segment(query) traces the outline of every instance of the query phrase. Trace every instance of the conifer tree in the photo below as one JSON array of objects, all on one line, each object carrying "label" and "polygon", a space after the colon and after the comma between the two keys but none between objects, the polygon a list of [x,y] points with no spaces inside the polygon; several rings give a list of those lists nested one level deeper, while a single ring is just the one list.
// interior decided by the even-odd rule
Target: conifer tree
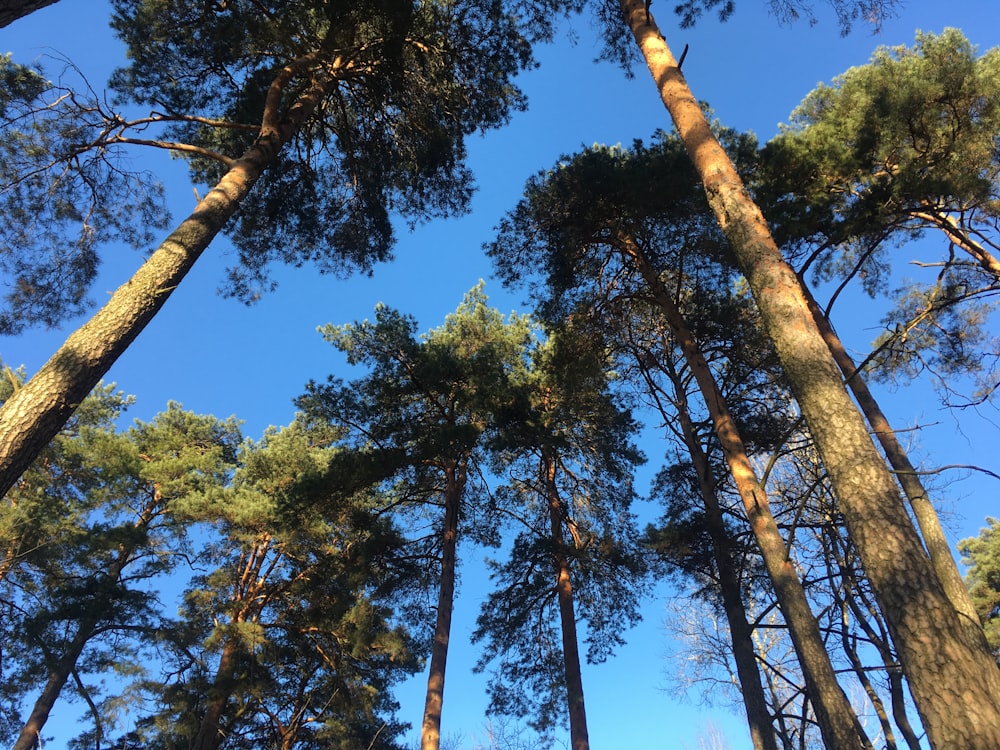
[{"label": "conifer tree", "polygon": [[[479,2],[458,7],[448,2],[285,0],[275,3],[212,3],[199,0],[114,0],[112,24],[128,48],[129,64],[115,72],[111,83],[118,99],[140,108],[137,115],[111,108],[105,98],[60,89],[49,82],[18,92],[22,109],[4,121],[0,198],[7,218],[0,230],[10,245],[18,277],[6,299],[8,329],[35,321],[54,322],[67,303],[78,303],[98,264],[100,243],[113,233],[143,242],[149,219],[163,221],[145,197],[157,191],[120,168],[125,149],[140,146],[170,150],[188,159],[194,181],[208,191],[135,273],[89,321],[71,335],[40,371],[0,408],[0,493],[9,488],[92,388],[153,317],[215,237],[225,231],[238,250],[239,262],[230,273],[228,291],[248,302],[271,286],[268,269],[273,262],[312,263],[322,272],[345,275],[388,258],[393,244],[391,213],[416,221],[465,211],[471,194],[471,176],[465,165],[465,138],[475,131],[500,126],[525,103],[512,78],[532,62],[531,43],[550,35],[552,21],[564,5]],[[50,209],[35,229],[38,206]]]},{"label": "conifer tree", "polygon": [[505,483],[497,494],[519,528],[507,560],[493,562],[491,577],[499,587],[484,601],[473,638],[487,643],[477,670],[497,662],[490,680],[491,712],[529,718],[531,726],[549,740],[560,717],[568,716],[572,750],[587,750],[589,743],[581,666],[581,621],[586,621],[587,662],[604,661],[623,640],[622,631],[636,620],[645,566],[636,541],[635,523],[629,509],[633,495],[632,469],[642,458],[631,442],[636,425],[612,392],[601,341],[566,326],[552,331],[534,350],[530,367],[515,384],[513,406],[501,411],[492,464]]},{"label": "conifer tree", "polygon": [[[639,0],[620,0],[617,19],[605,4],[611,52],[622,51],[624,36],[630,37],[649,69],[658,92],[698,174],[711,207],[752,292],[787,379],[827,469],[851,535],[891,632],[932,747],[992,748],[1000,744],[1000,674],[983,643],[963,628],[900,498],[899,488],[868,432],[865,421],[845,389],[840,372],[809,311],[799,280],[781,253],[760,210],[715,135],[647,5]],[[626,61],[636,52],[625,52]]]},{"label": "conifer tree", "polygon": [[[311,423],[328,424],[347,432],[341,444],[354,450],[358,463],[373,468],[373,483],[381,481],[389,491],[386,509],[406,516],[415,546],[421,544],[436,569],[437,597],[421,741],[422,750],[438,750],[440,739],[446,669],[458,568],[458,542],[463,535],[487,544],[497,541],[497,520],[491,515],[483,469],[484,435],[493,425],[492,415],[508,395],[511,375],[524,367],[525,348],[532,334],[527,317],[512,315],[506,322],[501,313],[488,307],[482,284],[468,293],[460,306],[441,326],[418,338],[415,320],[381,305],[375,310],[375,320],[322,328],[324,336],[347,356],[349,364],[368,366],[369,374],[346,385],[332,377],[324,384],[311,383],[297,403]],[[426,529],[426,537],[417,537],[417,529]]]}]

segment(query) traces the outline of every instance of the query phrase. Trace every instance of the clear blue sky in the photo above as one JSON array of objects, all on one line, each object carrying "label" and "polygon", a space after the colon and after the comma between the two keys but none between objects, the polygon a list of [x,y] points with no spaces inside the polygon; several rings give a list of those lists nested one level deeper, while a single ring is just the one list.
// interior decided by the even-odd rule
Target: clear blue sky
[{"label": "clear blue sky", "polygon": [[[506,128],[470,142],[471,163],[480,184],[471,215],[400,232],[395,262],[377,268],[374,277],[343,281],[319,276],[309,269],[279,271],[280,288],[250,309],[214,294],[231,259],[224,239],[217,240],[153,322],[113,369],[109,378],[139,399],[130,416],[148,419],[172,399],[195,411],[242,418],[247,436],[258,437],[267,426],[289,423],[293,416],[292,401],[307,380],[345,371],[343,359],[315,333],[318,325],[363,319],[379,301],[414,315],[424,329],[437,326],[481,277],[494,304],[505,312],[521,308],[521,298],[500,288],[481,249],[501,215],[516,204],[526,179],[564,154],[594,143],[627,144],[670,124],[646,70],[630,80],[608,63],[593,63],[598,51],[590,18],[580,17],[563,26],[562,42],[537,50],[541,68],[520,78],[531,105]],[[677,50],[690,45],[683,71],[698,98],[709,102],[723,124],[769,138],[807,92],[851,66],[865,63],[877,45],[912,44],[915,30],[939,32],[948,25],[960,28],[981,50],[1000,44],[1000,5],[994,0],[943,3],[936,0],[904,0],[898,16],[876,36],[861,24],[845,39],[821,0],[814,2],[822,22],[782,27],[767,13],[765,0],[739,0],[734,18],[723,26],[709,16],[694,30],[680,30],[670,13],[674,0],[663,0],[652,9],[669,43]],[[629,636],[629,643],[611,663],[586,668],[584,679],[593,748],[697,748],[710,723],[725,732],[732,750],[750,748],[741,715],[699,705],[697,696],[680,703],[665,692],[672,678],[663,596],[647,605],[644,623]],[[0,52],[13,51],[18,62],[57,53],[73,61],[99,90],[122,51],[106,27],[107,5],[93,0],[63,0],[0,31]],[[924,388],[882,394],[896,426],[929,425],[921,434],[918,455],[930,465],[975,463],[1000,472],[995,453],[996,413],[964,412],[959,425]],[[444,734],[464,738],[460,747],[471,749],[484,730],[482,680],[469,673],[477,651],[467,642],[475,612],[487,592],[477,552],[466,556],[449,666],[443,724]],[[996,481],[972,476],[947,488],[943,502],[954,540],[977,533],[986,515],[999,515]],[[0,338],[2,361],[34,372],[81,320],[56,331],[32,331],[18,338]],[[183,218],[195,203],[183,164],[156,154],[149,163],[167,184],[174,219]],[[142,260],[131,251],[108,248],[103,273],[91,296],[99,304]],[[861,351],[877,333],[877,308],[858,303],[856,320],[840,322],[841,333]],[[402,719],[419,726],[424,686],[420,677],[399,692]],[[55,712],[46,731],[62,737],[72,734],[73,709],[62,708]],[[664,449],[652,440],[643,446],[655,471]],[[42,59],[50,76],[60,64]]]}]

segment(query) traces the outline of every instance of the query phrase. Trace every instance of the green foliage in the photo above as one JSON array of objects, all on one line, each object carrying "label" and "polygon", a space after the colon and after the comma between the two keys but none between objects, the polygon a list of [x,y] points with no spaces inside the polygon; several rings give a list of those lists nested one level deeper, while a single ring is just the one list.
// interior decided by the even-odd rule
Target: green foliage
[{"label": "green foliage", "polygon": [[[185,745],[198,735],[210,704],[222,705],[221,730],[235,747],[279,747],[286,743],[306,747],[362,747],[395,748],[394,738],[403,728],[392,719],[391,684],[411,674],[418,664],[409,634],[395,624],[392,597],[400,576],[387,561],[400,537],[385,519],[369,513],[369,497],[346,496],[332,488],[318,505],[319,481],[327,482],[332,449],[322,445],[298,422],[286,428],[269,431],[260,442],[247,441],[240,449],[240,465],[230,479],[189,499],[181,508],[189,522],[198,522],[203,541],[194,558],[200,572],[188,585],[178,619],[160,626],[160,646],[167,653],[166,680],[146,678],[135,687],[155,709],[137,723],[143,742],[155,746]],[[309,512],[303,512],[302,492],[310,498]]]},{"label": "green foliage", "polygon": [[[938,374],[943,385],[959,373],[988,371],[997,356],[996,346],[982,331],[999,284],[995,255],[1000,243],[996,230],[1000,201],[1000,48],[980,54],[958,30],[949,28],[940,35],[920,33],[914,46],[877,49],[869,64],[852,69],[810,93],[792,115],[791,123],[763,149],[755,192],[786,251],[819,281],[858,279],[868,294],[889,294],[898,304],[883,320],[887,332],[876,344],[884,349],[873,364],[883,377],[908,376],[927,367]],[[943,231],[948,246],[939,263],[926,264],[939,270],[931,282],[907,280],[901,288],[889,289],[895,246],[930,230]],[[992,383],[979,384],[988,391]]]},{"label": "green foliage", "polygon": [[962,562],[969,567],[966,579],[971,598],[985,630],[987,640],[996,658],[1000,661],[1000,521],[994,518],[987,518],[988,526],[980,530],[979,536],[963,539],[958,544],[958,549],[962,556]]},{"label": "green foliage", "polygon": [[[5,652],[3,682],[11,703],[19,702],[45,684],[68,683],[71,672],[81,677],[76,689],[97,704],[97,688],[85,685],[88,678],[113,671],[122,676],[142,672],[144,653],[151,647],[160,603],[150,582],[173,568],[177,555],[186,552],[186,527],[172,512],[186,497],[225,480],[233,467],[240,438],[236,423],[184,412],[176,403],[147,423],[140,422],[119,433],[112,424],[131,400],[109,386],[98,388],[81,407],[72,421],[7,496],[0,517],[0,538],[4,555],[0,572],[0,617]],[[116,701],[112,695],[105,707],[109,712]]]},{"label": "green foliage", "polygon": [[[528,718],[531,726],[550,742],[554,728],[566,720],[566,674],[555,588],[559,557],[569,561],[576,617],[586,624],[587,660],[601,662],[623,643],[623,631],[637,622],[646,566],[635,539],[635,523],[631,512],[633,468],[644,460],[632,442],[637,425],[612,391],[601,342],[569,327],[554,331],[533,349],[530,367],[516,378],[513,402],[501,414],[502,426],[493,440],[492,470],[505,482],[496,492],[496,502],[520,523],[507,560],[491,562],[491,578],[497,587],[482,605],[473,639],[486,642],[477,670],[484,671],[495,661],[489,683],[491,713]],[[554,492],[559,497],[559,532],[554,532],[550,506]],[[555,477],[551,484],[542,473],[546,465],[554,465]]]},{"label": "green foliage", "polygon": [[[267,268],[273,262],[314,265],[322,272],[345,274],[355,267],[366,271],[388,257],[393,240],[389,214],[400,213],[413,221],[465,211],[471,194],[471,174],[464,166],[466,135],[502,125],[525,101],[511,81],[518,71],[532,64],[530,38],[550,33],[551,20],[529,31],[514,6],[483,0],[457,7],[450,3],[370,0],[331,3],[320,0],[287,0],[271,4],[231,3],[222,11],[200,1],[117,0],[113,25],[130,49],[131,64],[115,73],[112,83],[121,96],[181,117],[166,131],[169,138],[204,149],[190,160],[194,179],[212,186],[228,167],[213,154],[236,159],[254,143],[262,126],[284,128],[310,86],[322,87],[321,102],[297,131],[282,133],[293,140],[257,185],[227,230],[239,251],[240,263],[230,271],[228,292],[248,301],[269,287]],[[264,107],[288,72],[292,74],[273,113]],[[541,3],[557,11],[562,3]],[[187,120],[185,114],[213,120]]]},{"label": "green foliage", "polygon": [[388,258],[393,244],[392,214],[415,222],[466,211],[472,190],[472,177],[465,164],[467,136],[502,124],[526,103],[512,79],[533,63],[531,43],[551,36],[554,19],[579,4],[574,0],[528,3],[479,0],[459,6],[449,2],[285,0],[281,2],[215,4],[201,0],[115,0],[112,25],[128,49],[129,63],[114,73],[110,85],[118,97],[112,105],[85,82],[75,87],[54,84],[5,58],[0,65],[0,205],[7,219],[0,230],[3,268],[13,280],[0,321],[0,331],[13,332],[36,322],[51,326],[89,306],[87,292],[99,265],[101,245],[117,239],[144,247],[167,222],[158,185],[148,175],[133,173],[124,149],[152,145],[188,159],[194,181],[212,186],[256,145],[270,150],[265,172],[226,229],[238,250],[239,262],[230,270],[226,291],[249,303],[273,285],[268,273],[272,263],[312,264],[322,272],[346,275]]},{"label": "green foliage", "polygon": [[[455,466],[465,484],[468,513],[476,506],[471,498],[485,496],[485,489],[471,465],[482,460],[484,435],[495,426],[494,415],[509,397],[511,377],[525,366],[525,349],[533,334],[529,318],[517,315],[505,316],[490,307],[481,284],[467,294],[459,308],[441,326],[418,337],[414,320],[380,304],[375,310],[375,320],[321,328],[324,337],[347,355],[348,364],[368,366],[368,374],[346,385],[332,376],[325,384],[310,383],[297,403],[310,424],[331,425],[346,432],[341,444],[352,449],[348,459],[356,468],[375,471],[370,480],[398,486],[393,492],[418,502],[439,503],[443,471]],[[471,525],[470,532],[485,540],[494,534],[491,523]]]}]

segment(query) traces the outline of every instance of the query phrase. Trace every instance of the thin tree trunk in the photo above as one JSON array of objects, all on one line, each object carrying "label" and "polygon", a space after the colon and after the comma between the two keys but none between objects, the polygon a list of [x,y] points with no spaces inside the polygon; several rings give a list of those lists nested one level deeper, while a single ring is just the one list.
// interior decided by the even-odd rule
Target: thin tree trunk
[{"label": "thin tree trunk", "polygon": [[701,177],[708,199],[747,279],[803,415],[816,442],[846,522],[891,633],[932,747],[992,750],[1000,746],[1000,672],[988,651],[961,626],[902,503],[894,480],[871,439],[862,418],[843,386],[839,371],[811,316],[794,272],[783,259],[760,212],[748,194],[733,165],[716,138],[650,14],[641,0],[621,0],[624,16],[647,63],[662,98]]},{"label": "thin tree trunk", "polygon": [[570,750],[589,750],[589,743],[581,666],[569,562],[566,555],[563,529],[564,509],[555,486],[556,465],[552,455],[545,454],[542,461],[551,527],[551,538],[555,552],[556,572],[556,588],[560,618],[565,679],[570,727]]},{"label": "thin tree trunk", "polygon": [[445,515],[442,536],[442,552],[441,571],[435,631],[430,663],[421,735],[421,750],[439,750],[446,667],[455,593],[459,510],[464,490],[463,469],[460,464],[446,468]]},{"label": "thin tree trunk", "polygon": [[284,87],[313,58],[304,58],[283,68],[270,88],[261,132],[255,144],[235,163],[212,190],[197,205],[193,213],[177,227],[137,271],[86,324],[74,331],[41,369],[0,407],[0,497],[8,491],[39,453],[51,441],[86,396],[158,312],[183,278],[235,211],[260,176],[275,160],[278,153],[314,110],[330,82],[313,82],[280,120],[277,110]]},{"label": "thin tree trunk", "polygon": [[757,479],[734,421],[704,357],[674,301],[642,252],[630,238],[618,238],[650,289],[699,387],[745,510],[746,516],[759,547],[805,678],[807,693],[813,705],[826,747],[832,750],[871,748],[847,697],[837,680],[816,620],[771,511],[766,493]]},{"label": "thin tree trunk", "polygon": [[238,653],[237,645],[233,639],[227,638],[223,646],[215,676],[206,701],[206,709],[197,734],[190,750],[216,750],[224,738],[221,728],[222,717],[231,696],[231,688],[232,676],[235,670]]},{"label": "thin tree trunk", "polygon": [[973,638],[981,638],[983,647],[988,648],[979,618],[972,603],[935,510],[915,468],[888,421],[829,320],[820,308],[807,286],[802,284],[803,291],[817,325],[848,385],[884,452],[909,502],[934,569],[949,599]]},{"label": "thin tree trunk", "polygon": [[46,683],[35,703],[30,714],[11,750],[29,750],[41,746],[40,734],[62,690],[72,673],[83,650],[95,631],[97,623],[97,618],[90,618],[82,623],[69,647],[57,663],[49,668]]},{"label": "thin tree trunk", "polygon": [[[54,666],[50,666],[46,683],[15,743],[12,750],[27,750],[40,746],[40,734],[65,684],[75,672],[80,657],[87,644],[97,631],[102,618],[98,616],[91,615],[81,620],[76,633],[68,648]],[[115,557],[108,566],[105,574],[109,580],[117,582],[131,560],[136,548],[121,545],[118,549]],[[163,499],[158,485],[135,521],[135,528],[149,527]],[[99,601],[91,603],[90,611],[100,613],[105,606]]]},{"label": "thin tree trunk", "polygon": [[687,395],[676,372],[670,363],[663,363],[674,389],[674,399],[682,434],[694,467],[705,511],[706,525],[712,541],[712,552],[719,578],[719,588],[730,633],[731,644],[749,729],[754,750],[778,750],[777,743],[765,694],[762,685],[752,637],[753,629],[748,620],[737,573],[733,561],[733,553],[708,460],[699,442],[687,404]]},{"label": "thin tree trunk", "polygon": [[0,28],[7,26],[18,19],[57,2],[59,0],[7,0],[0,3]]}]

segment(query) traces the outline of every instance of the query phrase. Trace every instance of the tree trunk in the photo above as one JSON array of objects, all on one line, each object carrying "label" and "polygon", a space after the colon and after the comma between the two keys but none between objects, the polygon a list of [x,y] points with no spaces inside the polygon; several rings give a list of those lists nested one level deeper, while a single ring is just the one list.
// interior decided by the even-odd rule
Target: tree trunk
[{"label": "tree trunk", "polygon": [[82,623],[68,649],[55,665],[50,667],[45,685],[35,703],[29,716],[11,750],[29,750],[41,746],[40,734],[63,688],[71,675],[84,648],[95,631],[97,620],[92,617]]},{"label": "tree trunk", "polygon": [[753,292],[763,320],[830,477],[840,507],[894,641],[932,747],[992,750],[1000,746],[1000,672],[988,651],[963,628],[934,571],[899,497],[895,482],[867,432],[864,421],[845,390],[838,369],[811,316],[795,274],[782,257],[757,206],[751,200],[731,161],[719,144],[658,29],[641,0],[621,0],[625,19],[646,61],[663,100],[700,175],[710,203]]},{"label": "tree trunk", "polygon": [[687,406],[687,395],[673,366],[666,365],[670,379],[674,388],[678,422],[698,479],[699,488],[705,510],[706,525],[712,541],[712,551],[719,578],[719,588],[730,633],[731,644],[749,729],[754,750],[778,750],[767,702],[761,682],[752,635],[753,628],[748,622],[737,571],[734,566],[730,540],[725,527],[723,515],[715,490],[714,481],[707,457],[701,447]]},{"label": "tree trunk", "polygon": [[956,564],[938,516],[920,479],[907,454],[867,385],[827,317],[819,307],[807,286],[803,283],[802,288],[815,321],[848,385],[884,452],[910,504],[933,567],[949,599],[972,638],[981,639],[983,648],[988,648],[982,626]]},{"label": "tree trunk", "polygon": [[220,732],[222,717],[231,695],[231,689],[227,687],[232,681],[232,676],[235,670],[238,651],[236,644],[231,638],[227,638],[223,646],[215,676],[208,693],[205,712],[197,735],[189,750],[216,750],[225,736]]},{"label": "tree trunk", "polygon": [[18,19],[57,2],[59,0],[8,0],[0,3],[0,28],[7,26]]},{"label": "tree trunk", "polygon": [[421,750],[439,750],[446,666],[455,593],[459,510],[464,490],[464,469],[461,464],[457,463],[446,469],[445,511],[444,526],[442,533],[442,550],[441,573],[435,630],[429,670],[421,736]]},{"label": "tree trunk", "polygon": [[278,153],[316,107],[330,82],[313,82],[279,121],[275,110],[283,88],[296,73],[300,62],[283,68],[272,85],[261,133],[253,147],[234,163],[220,181],[124,285],[118,288],[106,305],[71,335],[40,370],[0,407],[0,496],[4,495],[71,416],[75,409],[164,305],[169,296],[232,215],[263,172],[273,163]]},{"label": "tree trunk", "polygon": [[566,554],[563,529],[564,509],[555,484],[556,468],[554,458],[547,453],[543,458],[543,469],[551,527],[551,539],[555,555],[556,571],[556,588],[560,618],[564,666],[570,727],[570,750],[589,750],[589,743],[578,640],[569,562]]},{"label": "tree trunk", "polygon": [[674,301],[640,249],[628,238],[619,238],[631,260],[645,281],[665,318],[702,394],[731,474],[744,506],[746,516],[758,545],[803,673],[808,695],[813,705],[825,745],[829,750],[858,750],[871,747],[863,732],[847,697],[837,680],[818,625],[769,506],[769,501],[753,470],[737,428],[707,362]]}]

